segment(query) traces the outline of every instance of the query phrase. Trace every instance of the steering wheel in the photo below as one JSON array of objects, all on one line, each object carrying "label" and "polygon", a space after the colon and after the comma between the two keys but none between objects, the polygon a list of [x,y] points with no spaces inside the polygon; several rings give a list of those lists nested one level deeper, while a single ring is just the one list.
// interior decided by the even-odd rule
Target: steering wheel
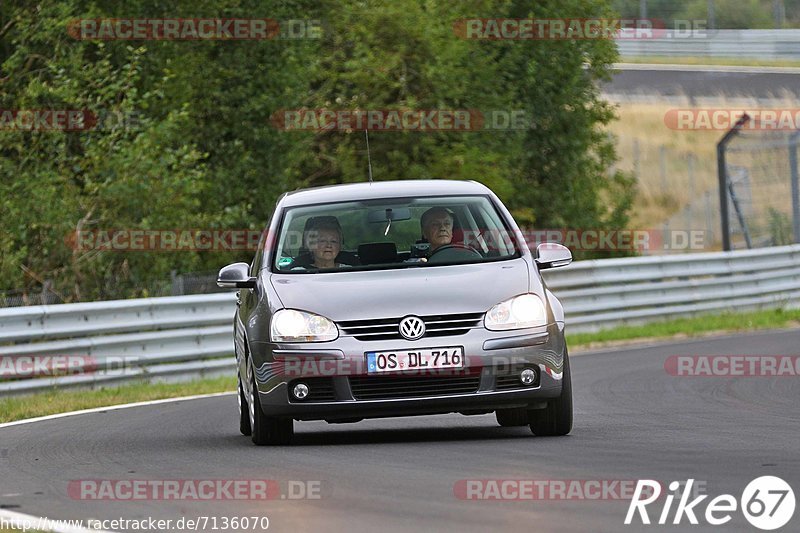
[{"label": "steering wheel", "polygon": [[460,244],[448,244],[440,247],[433,251],[428,258],[428,262],[445,262],[479,258],[483,257],[476,249],[468,245]]}]

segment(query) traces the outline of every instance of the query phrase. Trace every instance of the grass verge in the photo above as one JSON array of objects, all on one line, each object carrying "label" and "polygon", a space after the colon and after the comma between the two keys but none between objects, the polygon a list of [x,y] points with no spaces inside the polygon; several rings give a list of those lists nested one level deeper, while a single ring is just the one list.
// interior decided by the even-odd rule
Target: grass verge
[{"label": "grass verge", "polygon": [[570,348],[584,349],[601,347],[613,344],[624,344],[628,342],[660,339],[700,337],[706,335],[788,327],[800,323],[800,309],[790,310],[774,310],[743,313],[727,313],[678,319],[639,326],[624,326],[593,333],[583,333],[567,334],[567,340]]},{"label": "grass verge", "polygon": [[[93,390],[57,391],[0,399],[0,423],[77,410],[192,395],[231,391],[236,390],[236,380],[233,376],[182,383],[166,384],[162,383],[154,384],[141,383]],[[780,310],[775,310],[744,313],[730,313],[678,319],[640,326],[625,326],[593,333],[568,333],[567,340],[571,350],[577,351],[639,341],[662,340],[672,338],[688,338],[716,334],[786,327],[800,324],[800,310]]]},{"label": "grass verge", "polygon": [[0,423],[78,410],[176,397],[231,391],[236,391],[236,376],[231,376],[180,383],[139,383],[93,390],[55,390],[37,394],[0,399]]}]

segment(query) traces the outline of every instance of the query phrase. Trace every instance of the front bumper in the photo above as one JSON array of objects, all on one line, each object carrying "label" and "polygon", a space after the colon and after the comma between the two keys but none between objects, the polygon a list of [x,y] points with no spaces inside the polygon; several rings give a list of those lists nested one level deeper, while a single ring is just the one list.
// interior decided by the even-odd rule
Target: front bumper
[{"label": "front bumper", "polygon": [[[563,323],[553,323],[546,327],[510,332],[493,332],[478,327],[463,335],[421,339],[417,341],[389,340],[367,343],[348,336],[324,343],[298,344],[251,343],[255,376],[262,409],[267,416],[289,417],[300,420],[337,420],[461,412],[469,414],[518,407],[542,407],[545,400],[559,397],[565,352]],[[433,346],[463,346],[467,366],[460,373],[424,376],[405,373],[376,376],[367,374],[364,365],[366,351],[410,350]],[[312,395],[302,401],[291,398],[290,389],[298,380],[310,385]],[[513,382],[523,367],[537,369],[537,379],[531,386]]]}]

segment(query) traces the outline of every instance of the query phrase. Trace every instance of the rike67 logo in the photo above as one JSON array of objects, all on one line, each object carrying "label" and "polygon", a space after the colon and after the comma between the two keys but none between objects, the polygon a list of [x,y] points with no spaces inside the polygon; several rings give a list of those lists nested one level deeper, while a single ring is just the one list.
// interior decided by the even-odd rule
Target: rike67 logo
[{"label": "rike67 logo", "polygon": [[[701,504],[709,496],[701,494],[690,500],[694,479],[688,479],[684,485],[676,480],[669,484],[669,493],[666,497],[656,523],[660,525],[672,524],[676,525],[681,524],[684,518],[692,525],[699,525],[698,517],[705,520],[707,524],[718,526],[726,524],[733,519],[733,513],[740,509],[746,520],[757,529],[770,531],[781,528],[790,521],[794,513],[796,503],[794,493],[790,485],[782,479],[774,476],[762,476],[750,482],[745,488],[739,500],[729,494],[720,495],[708,501],[703,512]],[[662,496],[661,484],[653,480],[639,480],[625,519],[626,526],[632,524],[637,513],[641,523],[647,525],[652,524],[647,508]],[[678,502],[673,512],[672,507],[677,495]],[[681,494],[676,492],[683,486]]]}]

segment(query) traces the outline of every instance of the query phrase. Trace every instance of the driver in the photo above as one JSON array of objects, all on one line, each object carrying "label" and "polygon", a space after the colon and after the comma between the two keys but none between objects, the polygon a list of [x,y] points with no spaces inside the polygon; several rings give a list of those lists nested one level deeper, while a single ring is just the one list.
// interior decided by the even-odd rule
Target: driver
[{"label": "driver", "polygon": [[421,218],[421,223],[422,235],[430,244],[429,256],[438,248],[451,244],[453,236],[453,226],[454,218],[452,213],[447,209],[443,207],[434,207],[424,212]]}]

